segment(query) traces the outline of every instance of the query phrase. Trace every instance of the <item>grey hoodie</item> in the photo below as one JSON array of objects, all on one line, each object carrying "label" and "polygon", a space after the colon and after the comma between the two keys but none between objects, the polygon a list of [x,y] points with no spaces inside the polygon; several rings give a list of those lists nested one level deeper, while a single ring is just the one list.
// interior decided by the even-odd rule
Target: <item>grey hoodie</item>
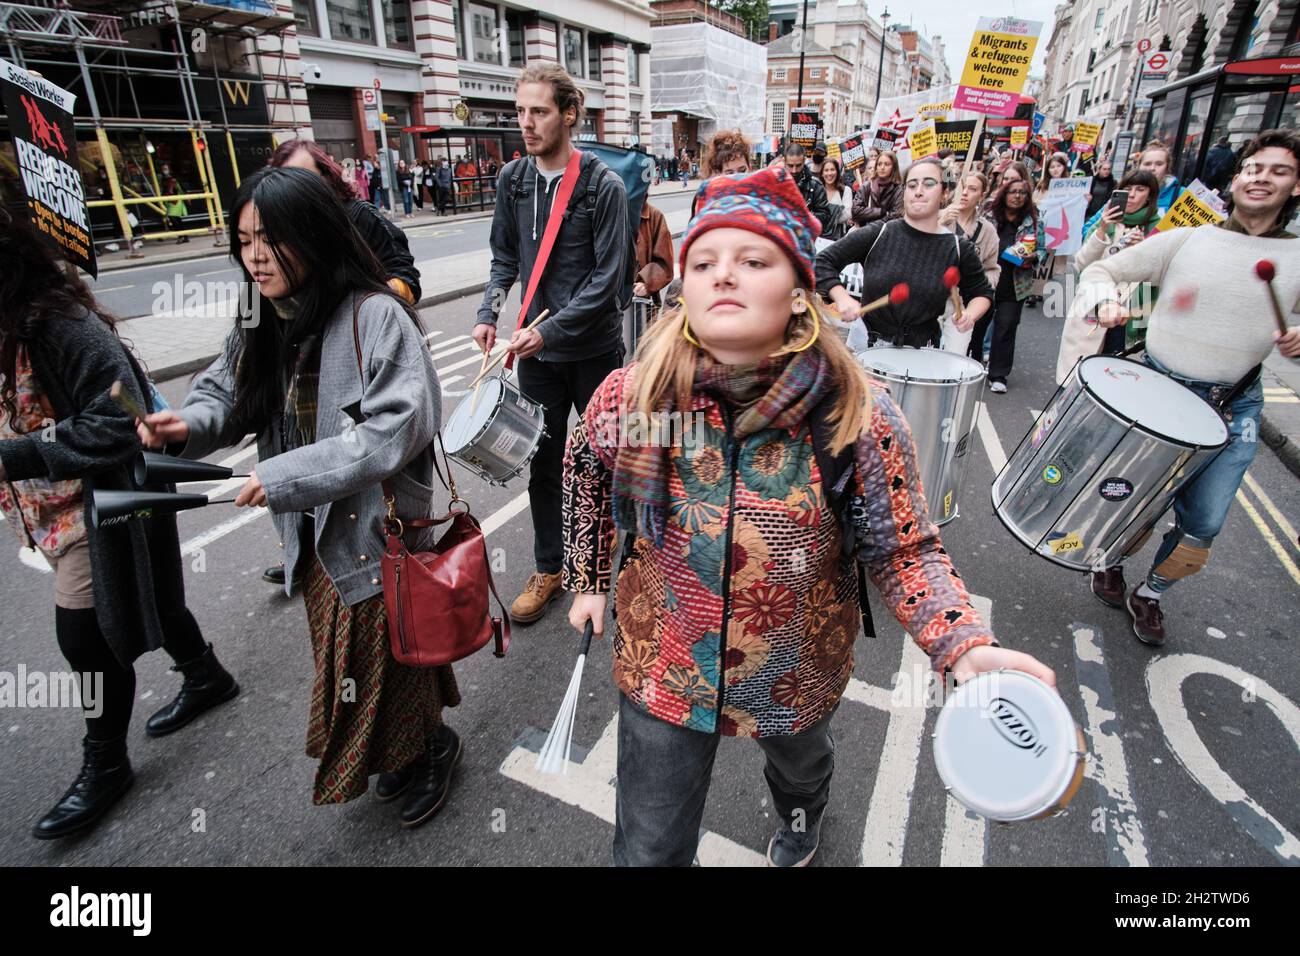
[{"label": "grey hoodie", "polygon": [[[529,323],[546,308],[551,314],[537,327],[545,346],[536,358],[551,362],[575,362],[610,353],[622,347],[622,319],[619,297],[627,278],[629,240],[627,195],[622,179],[588,151],[581,158],[579,178],[539,288],[528,310]],[[526,290],[562,177],[557,177],[548,185],[531,156],[507,163],[499,175],[490,242],[493,257],[490,278],[475,322],[496,325],[507,295],[517,278]],[[518,191],[511,202],[511,184],[520,163],[525,164]],[[508,313],[507,327],[498,333],[508,337],[518,317]],[[594,209],[587,200],[588,181],[596,184]]]}]

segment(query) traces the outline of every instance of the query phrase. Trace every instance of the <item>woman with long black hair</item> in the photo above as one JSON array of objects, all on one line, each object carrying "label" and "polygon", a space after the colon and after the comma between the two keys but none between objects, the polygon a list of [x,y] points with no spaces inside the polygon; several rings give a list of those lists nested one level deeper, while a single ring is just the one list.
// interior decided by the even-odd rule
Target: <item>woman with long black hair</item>
[{"label": "woman with long black hair", "polygon": [[[160,516],[99,530],[91,527],[88,506],[91,488],[133,490],[130,463],[139,450],[132,417],[115,403],[109,391],[117,380],[141,408],[152,402],[148,379],[117,335],[114,318],[103,310],[77,274],[66,271],[37,232],[0,207],[0,509],[25,546],[41,553],[54,571],[55,634],[70,669],[99,684],[97,701],[91,702],[92,687],[81,688],[87,711],[83,766],[71,788],[32,830],[40,840],[62,837],[92,825],[129,789],[134,779],[125,744],[135,694],[134,660],[148,651],[164,647],[185,677],[180,695],[147,722],[148,736],[168,734],[240,692],[234,678],[220,665],[185,602],[178,533],[174,516]],[[51,422],[54,440],[45,440]]]},{"label": "woman with long black hair", "polygon": [[975,323],[970,343],[972,357],[983,360],[985,334],[991,325],[993,332],[988,368],[988,377],[991,392],[1002,394],[1007,392],[1007,380],[1013,366],[1016,333],[1026,300],[1032,292],[1035,267],[1046,251],[1043,223],[1038,214],[1027,182],[1014,181],[1001,188],[993,199],[989,215],[997,229],[1001,271],[995,290],[994,307]]},{"label": "woman with long black hair", "polygon": [[[316,804],[347,802],[366,792],[370,774],[381,774],[376,793],[384,801],[411,790],[399,816],[404,826],[416,826],[430,819],[444,803],[462,746],[457,735],[441,722],[442,708],[460,702],[452,668],[402,666],[391,656],[380,566],[387,491],[393,495],[396,517],[408,520],[431,516],[434,437],[440,421],[440,388],[417,316],[384,282],[384,272],[321,177],[302,170],[270,168],[248,177],[233,200],[231,254],[257,289],[254,303],[262,314],[237,322],[219,359],[200,377],[179,411],[148,415],[153,437],[142,428],[141,439],[154,445],[168,444],[185,458],[199,457],[256,435],[259,464],[235,499],[236,506],[268,506],[284,550],[291,593],[300,574],[315,665],[306,753],[320,760],[312,796]],[[431,533],[406,533],[407,545],[415,551]]]}]

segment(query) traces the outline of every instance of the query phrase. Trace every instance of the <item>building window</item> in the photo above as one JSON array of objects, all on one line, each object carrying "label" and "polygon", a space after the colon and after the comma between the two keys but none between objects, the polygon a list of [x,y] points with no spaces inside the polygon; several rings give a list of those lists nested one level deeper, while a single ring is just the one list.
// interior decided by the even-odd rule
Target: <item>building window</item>
[{"label": "building window", "polygon": [[773,102],[771,112],[771,127],[774,133],[784,133],[786,130],[786,110],[785,103],[781,102]]},{"label": "building window", "polygon": [[526,64],[526,52],[524,12],[507,9],[506,14],[509,48],[509,66],[522,69]]},{"label": "building window", "polygon": [[774,82],[782,82],[787,80],[787,68],[782,67],[772,69],[772,78]]},{"label": "building window", "polygon": [[475,62],[502,65],[502,60],[497,23],[497,8],[471,2],[469,6],[469,13],[472,25],[473,58]]},{"label": "building window", "polygon": [[410,50],[414,48],[410,12],[410,0],[381,0],[381,8],[385,27],[387,46]]},{"label": "building window", "polygon": [[627,52],[627,67],[628,85],[631,87],[641,87],[640,56],[642,52],[634,46],[629,46]]},{"label": "building window", "polygon": [[823,72],[822,68],[810,68],[809,73],[810,79],[818,79],[822,78],[822,74]]},{"label": "building window", "polygon": [[1103,24],[1105,9],[1104,7],[1100,7],[1097,11],[1094,27],[1094,32],[1100,30]]},{"label": "building window", "polygon": [[371,6],[369,0],[327,0],[326,7],[332,39],[336,40],[375,44]]},{"label": "building window", "polygon": [[453,27],[456,43],[458,59],[463,60],[467,58],[463,17],[460,0],[452,0]]},{"label": "building window", "polygon": [[571,27],[564,27],[563,32],[563,45],[564,65],[567,72],[572,76],[580,78],[584,76],[583,41],[582,31]]},{"label": "building window", "polygon": [[587,78],[593,80],[600,80],[602,75],[601,68],[601,43],[594,41],[589,35],[588,42]]},{"label": "building window", "polygon": [[319,37],[319,28],[316,21],[316,10],[314,0],[292,0],[293,11],[297,22],[297,33]]}]

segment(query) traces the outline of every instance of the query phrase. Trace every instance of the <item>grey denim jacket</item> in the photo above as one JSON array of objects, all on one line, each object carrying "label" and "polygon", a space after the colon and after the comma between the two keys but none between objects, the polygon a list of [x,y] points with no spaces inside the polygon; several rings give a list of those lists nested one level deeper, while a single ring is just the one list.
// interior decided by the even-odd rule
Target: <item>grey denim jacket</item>
[{"label": "grey denim jacket", "polygon": [[[348,296],[327,324],[322,339],[315,443],[280,454],[279,422],[258,440],[258,473],[284,552],[286,594],[292,594],[294,577],[307,569],[299,567],[301,525],[313,521],[316,554],[346,604],[353,605],[382,592],[380,561],[384,548],[381,480],[389,479],[400,519],[430,517],[434,504],[432,443],[440,425],[441,391],[435,368],[418,328],[390,296],[374,294],[362,302],[357,313],[365,382],[359,375],[353,337],[354,296]],[[221,357],[202,374],[177,413],[188,423],[191,432],[181,457],[196,459],[217,451],[224,422],[233,404],[232,334]],[[432,531],[406,534],[407,547],[424,548]]]}]

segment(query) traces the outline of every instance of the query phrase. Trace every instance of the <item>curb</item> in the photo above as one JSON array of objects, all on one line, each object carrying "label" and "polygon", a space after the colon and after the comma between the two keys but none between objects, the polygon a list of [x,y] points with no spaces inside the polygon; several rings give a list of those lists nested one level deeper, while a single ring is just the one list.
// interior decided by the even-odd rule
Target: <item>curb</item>
[{"label": "curb", "polygon": [[1296,477],[1300,479],[1300,445],[1295,441],[1280,431],[1267,415],[1261,414],[1260,438],[1277,456],[1281,461]]}]

